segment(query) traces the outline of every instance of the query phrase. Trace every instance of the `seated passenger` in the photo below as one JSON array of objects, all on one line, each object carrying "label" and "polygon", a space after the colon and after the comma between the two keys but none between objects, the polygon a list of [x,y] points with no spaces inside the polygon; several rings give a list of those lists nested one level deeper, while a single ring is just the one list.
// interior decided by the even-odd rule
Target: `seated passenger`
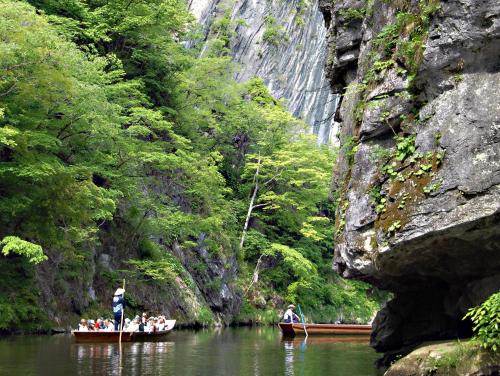
[{"label": "seated passenger", "polygon": [[114,331],[114,325],[112,321],[108,319],[105,319],[104,322],[104,329],[101,330],[105,331]]},{"label": "seated passenger", "polygon": [[78,326],[78,331],[85,331],[85,332],[89,331],[88,325],[86,320],[85,319],[81,319],[81,320]]},{"label": "seated passenger", "polygon": [[153,318],[149,318],[148,323],[147,321],[147,326],[145,327],[145,331],[149,333],[155,332],[155,329],[154,322]]},{"label": "seated passenger", "polygon": [[138,327],[136,331],[143,332],[144,332],[145,328],[144,324],[142,322],[141,317],[137,315],[134,319],[137,323]]},{"label": "seated passenger", "polygon": [[165,319],[162,317],[160,317],[158,321],[158,323],[157,327],[158,331],[162,331],[165,330]]},{"label": "seated passenger", "polygon": [[102,319],[100,318],[98,318],[95,323],[94,326],[94,330],[96,331],[100,331],[98,330],[102,329]]},{"label": "seated passenger", "polygon": [[88,330],[90,331],[94,331],[94,328],[95,324],[94,320],[88,320]]},{"label": "seated passenger", "polygon": [[286,308],[288,308],[283,317],[285,323],[297,323],[301,320],[299,318],[293,311],[295,308],[296,307],[292,304],[291,304]]},{"label": "seated passenger", "polygon": [[139,318],[134,318],[131,322],[126,329],[126,331],[131,332],[139,331]]}]

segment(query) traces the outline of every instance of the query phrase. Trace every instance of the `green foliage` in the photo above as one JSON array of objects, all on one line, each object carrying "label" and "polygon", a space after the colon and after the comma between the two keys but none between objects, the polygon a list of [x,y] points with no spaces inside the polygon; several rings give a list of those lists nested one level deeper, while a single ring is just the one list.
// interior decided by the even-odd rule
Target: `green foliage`
[{"label": "green foliage", "polygon": [[40,306],[38,301],[39,297],[39,293],[35,286],[33,271],[33,266],[24,258],[19,257],[17,258],[0,258],[0,288],[0,331],[18,329],[30,331],[37,330],[45,330],[49,328],[46,312]]},{"label": "green foliage", "polygon": [[496,352],[500,349],[500,292],[498,292],[493,294],[484,302],[480,306],[470,309],[464,317],[464,318],[469,318],[474,324],[473,330],[475,334],[475,337],[483,348]]},{"label": "green foliage", "polygon": [[263,34],[262,39],[264,42],[276,47],[283,43],[290,41],[286,33],[286,29],[281,25],[277,21],[274,17],[270,16],[266,16],[265,21],[265,26],[266,28]]},{"label": "green foliage", "polygon": [[[438,180],[424,187],[423,190],[425,194],[429,194],[436,191],[441,187],[442,183],[442,181],[440,180]],[[432,166],[431,167],[432,169]]]},{"label": "green foliage", "polygon": [[212,311],[206,306],[202,306],[199,310],[196,319],[197,322],[203,326],[207,326],[213,323],[214,319],[214,317]]},{"label": "green foliage", "polygon": [[3,238],[0,242],[0,246],[2,247],[2,253],[5,257],[12,253],[22,256],[27,258],[30,263],[37,264],[46,260],[47,260],[47,256],[43,254],[42,248],[38,245],[26,241],[19,238],[15,236],[8,236]]},{"label": "green foliage", "polygon": [[264,255],[269,256],[275,256],[279,253],[283,258],[285,264],[292,272],[296,277],[300,278],[305,279],[312,273],[316,272],[314,265],[308,260],[299,252],[285,245],[273,243],[269,249],[264,252]]},{"label": "green foliage", "polygon": [[407,136],[409,137],[397,136],[395,137],[396,145],[396,152],[395,159],[401,162],[407,158],[415,153],[416,149],[415,144],[415,140],[416,136],[414,135]]},{"label": "green foliage", "polygon": [[378,145],[375,145],[372,149],[372,150],[369,157],[370,161],[377,163],[381,163],[385,162],[391,157],[391,153],[390,149],[385,148]]},{"label": "green foliage", "polygon": [[380,186],[374,186],[370,191],[370,197],[372,202],[375,206],[375,210],[377,214],[382,213],[386,211],[386,204],[387,200],[385,196],[382,195]]},{"label": "green foliage", "polygon": [[343,18],[344,22],[350,22],[356,20],[363,20],[366,14],[366,8],[346,8],[339,11],[339,15]]},{"label": "green foliage", "polygon": [[[405,66],[412,77],[416,73],[423,59],[423,50],[427,35],[430,22],[430,17],[436,13],[440,8],[440,4],[439,0],[420,0],[418,9],[410,13],[408,3],[402,4],[393,4],[398,10],[405,10],[396,14],[396,20],[392,23],[385,26],[374,40],[374,46],[378,48],[385,58],[396,60]],[[394,0],[400,3],[402,0]],[[372,75],[371,79],[375,78]]]}]

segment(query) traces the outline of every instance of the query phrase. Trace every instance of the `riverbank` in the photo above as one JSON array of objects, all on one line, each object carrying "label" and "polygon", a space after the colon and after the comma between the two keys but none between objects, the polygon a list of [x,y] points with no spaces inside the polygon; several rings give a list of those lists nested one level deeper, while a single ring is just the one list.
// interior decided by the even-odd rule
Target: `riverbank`
[{"label": "riverbank", "polygon": [[384,376],[395,376],[410,375],[414,376],[443,375],[451,376],[486,375],[492,375],[500,373],[500,352],[492,353],[483,349],[475,342],[471,340],[464,341],[454,341],[436,342],[424,344],[396,362],[388,369]]}]

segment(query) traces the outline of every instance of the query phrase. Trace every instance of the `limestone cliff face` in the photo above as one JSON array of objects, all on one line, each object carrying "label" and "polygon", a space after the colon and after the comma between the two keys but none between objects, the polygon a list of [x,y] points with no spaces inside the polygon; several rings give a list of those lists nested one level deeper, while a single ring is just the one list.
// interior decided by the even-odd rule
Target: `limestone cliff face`
[{"label": "limestone cliff face", "polygon": [[372,344],[377,350],[387,352],[409,347],[425,339],[449,338],[465,333],[469,328],[461,319],[467,308],[477,304],[500,287],[500,83],[500,4],[495,0],[375,0],[371,1],[349,0],[330,1],[320,0],[320,6],[329,27],[327,72],[332,87],[343,96],[336,116],[340,124],[341,152],[336,166],[332,190],[338,202],[336,245],[333,267],[345,277],[365,280],[394,293],[396,297],[376,316]]},{"label": "limestone cliff face", "polygon": [[236,1],[214,0],[190,0],[188,4],[191,11],[199,21],[205,31],[205,40],[210,40],[212,26],[223,17],[227,17],[230,22],[231,38],[230,49],[234,61],[239,64],[240,68],[235,78],[239,81],[244,81],[256,76],[262,78],[274,97],[284,100],[286,106],[293,114],[311,125],[311,131],[318,136],[320,142],[325,143],[330,141],[335,142],[336,128],[333,117],[339,96],[333,95],[325,78],[324,64],[326,51],[326,28],[316,0],[310,1],[296,0],[273,2],[266,0],[240,0]]}]

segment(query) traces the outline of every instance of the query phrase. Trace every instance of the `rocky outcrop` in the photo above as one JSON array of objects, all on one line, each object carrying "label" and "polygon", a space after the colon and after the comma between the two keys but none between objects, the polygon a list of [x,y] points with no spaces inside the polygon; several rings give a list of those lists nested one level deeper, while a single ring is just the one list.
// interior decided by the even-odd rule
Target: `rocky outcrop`
[{"label": "rocky outcrop", "polygon": [[336,115],[340,125],[341,151],[336,165],[332,191],[338,203],[334,268],[345,277],[362,279],[394,293],[395,297],[375,318],[372,344],[378,351],[389,352],[411,347],[426,339],[450,338],[467,334],[470,329],[462,318],[468,307],[476,305],[500,288],[500,107],[498,99],[500,84],[500,4],[493,0],[474,1],[470,0],[377,0],[372,1],[344,0],[319,2],[329,26],[327,70],[332,87],[343,96]]},{"label": "rocky outcrop", "polygon": [[240,0],[235,2],[216,0],[190,0],[188,6],[204,28],[206,40],[218,35],[210,35],[210,29],[225,16],[230,22],[230,48],[233,59],[240,67],[235,78],[239,81],[244,81],[256,76],[262,78],[273,96],[284,101],[287,108],[295,115],[311,125],[311,131],[318,136],[320,142],[336,142],[336,128],[333,116],[337,105],[338,97],[333,95],[325,78],[324,64],[326,52],[326,28],[318,7],[318,0],[312,1],[297,0],[282,2]]},{"label": "rocky outcrop", "polygon": [[498,375],[500,371],[500,354],[488,352],[472,342],[449,341],[445,342],[426,344],[421,346],[393,364],[383,376],[423,376],[434,375],[438,376],[442,375],[451,376],[489,376]]},{"label": "rocky outcrop", "polygon": [[[159,239],[158,249],[176,257],[176,276],[160,269],[165,275],[164,279],[156,280],[149,275],[137,275],[138,270],[131,267],[128,261],[141,258],[142,247],[127,235],[132,233],[131,229],[114,227],[104,228],[100,246],[95,248],[80,267],[78,273],[62,269],[54,258],[42,264],[37,268],[35,276],[40,293],[40,303],[48,321],[49,326],[70,330],[81,316],[91,318],[110,315],[112,293],[121,283],[120,277],[126,277],[126,297],[130,305],[128,312],[146,311],[155,314],[162,313],[177,320],[179,326],[224,325],[234,324],[240,310],[241,300],[241,290],[236,286],[237,270],[237,262],[234,256],[230,257],[223,254],[215,254],[207,250],[205,235],[201,235],[197,242],[189,250],[176,245],[170,250],[164,249]],[[162,266],[152,264],[149,269]]]}]

